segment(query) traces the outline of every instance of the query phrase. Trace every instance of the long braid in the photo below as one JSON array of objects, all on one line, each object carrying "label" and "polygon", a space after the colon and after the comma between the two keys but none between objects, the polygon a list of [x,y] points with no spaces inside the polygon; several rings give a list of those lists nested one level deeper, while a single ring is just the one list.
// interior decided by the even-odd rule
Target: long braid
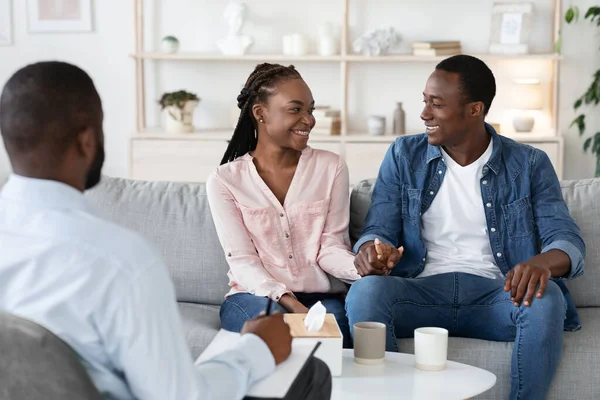
[{"label": "long braid", "polygon": [[237,98],[238,106],[241,110],[237,124],[227,148],[221,161],[221,165],[232,161],[239,157],[244,155],[249,152],[255,150],[257,143],[257,123],[252,113],[253,106],[258,103],[266,103],[270,95],[275,91],[277,83],[282,80],[301,77],[293,65],[287,66],[276,64],[263,63],[256,66]]}]

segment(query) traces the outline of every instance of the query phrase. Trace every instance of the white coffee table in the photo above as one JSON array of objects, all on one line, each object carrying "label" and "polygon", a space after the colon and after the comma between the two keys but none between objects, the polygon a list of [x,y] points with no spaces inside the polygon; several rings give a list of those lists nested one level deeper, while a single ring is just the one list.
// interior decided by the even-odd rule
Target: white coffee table
[{"label": "white coffee table", "polygon": [[417,370],[415,364],[414,355],[410,354],[386,352],[384,364],[373,366],[367,366],[354,363],[352,349],[343,349],[343,358],[342,375],[333,378],[333,385],[332,400],[373,399],[449,400],[464,400],[482,393],[493,387],[496,382],[496,376],[489,371],[463,364],[449,361],[445,370],[438,372],[428,372]]}]

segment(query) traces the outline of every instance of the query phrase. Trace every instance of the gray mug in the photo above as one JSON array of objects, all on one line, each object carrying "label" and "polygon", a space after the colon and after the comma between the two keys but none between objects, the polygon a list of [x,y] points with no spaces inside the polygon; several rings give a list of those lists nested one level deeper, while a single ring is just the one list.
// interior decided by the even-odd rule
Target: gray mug
[{"label": "gray mug", "polygon": [[354,324],[354,361],[359,364],[370,365],[374,365],[383,363],[385,356],[386,334],[386,325],[378,322],[362,322]]}]

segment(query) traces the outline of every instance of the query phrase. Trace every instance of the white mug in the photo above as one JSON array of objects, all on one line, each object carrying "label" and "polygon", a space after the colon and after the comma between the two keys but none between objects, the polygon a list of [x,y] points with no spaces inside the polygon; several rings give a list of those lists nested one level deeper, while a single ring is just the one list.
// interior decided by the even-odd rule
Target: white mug
[{"label": "white mug", "polygon": [[446,368],[448,340],[448,332],[446,329],[433,327],[416,328],[414,334],[415,356],[416,368],[425,371],[440,371]]}]

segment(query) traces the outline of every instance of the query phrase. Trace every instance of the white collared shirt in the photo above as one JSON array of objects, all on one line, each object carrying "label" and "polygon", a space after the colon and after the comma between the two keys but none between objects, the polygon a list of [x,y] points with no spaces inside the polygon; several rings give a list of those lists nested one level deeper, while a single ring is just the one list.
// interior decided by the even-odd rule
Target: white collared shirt
[{"label": "white collared shirt", "polygon": [[165,266],[156,252],[138,235],[95,216],[82,193],[67,185],[54,181],[33,179],[12,175],[0,193],[0,310],[34,321],[54,333],[75,350],[96,386],[109,399],[238,399],[243,397],[248,387],[274,370],[274,360],[266,344],[255,335],[245,335],[239,347],[208,361],[194,365],[185,342],[172,284]]}]

